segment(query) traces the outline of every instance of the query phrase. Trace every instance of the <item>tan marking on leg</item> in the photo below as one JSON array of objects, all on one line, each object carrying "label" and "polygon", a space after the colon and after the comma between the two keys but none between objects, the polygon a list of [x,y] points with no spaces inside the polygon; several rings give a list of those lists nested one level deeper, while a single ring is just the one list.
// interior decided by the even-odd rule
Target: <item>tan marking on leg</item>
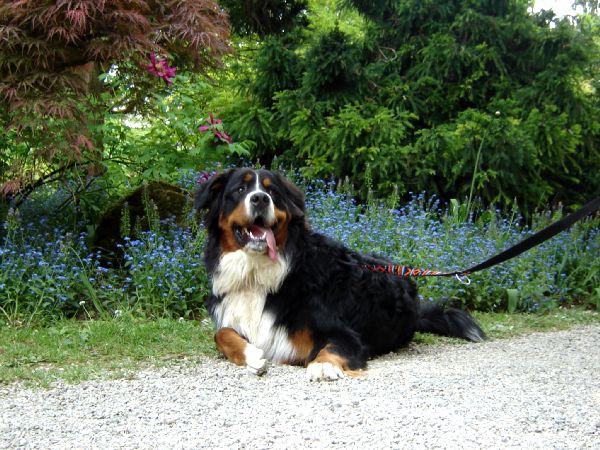
[{"label": "tan marking on leg", "polygon": [[224,355],[228,360],[239,366],[243,366],[246,365],[246,357],[244,352],[248,343],[245,339],[240,336],[234,329],[226,327],[218,330],[214,337],[217,347]]},{"label": "tan marking on leg", "polygon": [[327,362],[341,368],[345,375],[352,376],[352,377],[365,376],[368,372],[364,370],[350,370],[348,367],[348,362],[345,358],[338,354],[330,350],[332,346],[329,344],[322,349],[311,363],[315,362],[318,363],[323,363]]},{"label": "tan marking on leg", "polygon": [[289,361],[288,364],[300,364],[304,365],[308,362],[308,358],[313,350],[314,344],[310,331],[307,329],[300,329],[293,333],[290,337],[290,339],[295,350],[296,357],[296,361]]},{"label": "tan marking on leg", "polygon": [[345,370],[349,367],[346,359],[330,350],[331,346],[328,345],[320,351],[312,362],[322,363],[327,362],[339,367],[343,370]]}]

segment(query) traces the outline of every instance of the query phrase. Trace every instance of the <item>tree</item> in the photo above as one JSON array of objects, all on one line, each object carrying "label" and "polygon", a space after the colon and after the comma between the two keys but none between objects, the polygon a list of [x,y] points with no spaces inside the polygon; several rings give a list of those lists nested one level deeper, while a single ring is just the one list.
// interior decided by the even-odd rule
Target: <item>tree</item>
[{"label": "tree", "polygon": [[573,3],[573,7],[581,6],[583,9],[584,13],[589,13],[593,15],[597,15],[600,11],[599,6],[600,1],[598,0],[575,0]]},{"label": "tree", "polygon": [[[55,1],[19,0],[0,4],[0,120],[7,133],[5,145],[10,144],[0,164],[8,169],[0,178],[4,183],[0,189],[6,195],[26,192],[76,166],[83,166],[91,173],[98,172],[102,149],[102,125],[107,110],[116,113],[134,113],[142,111],[148,104],[148,93],[161,89],[156,70],[149,67],[151,53],[162,55],[155,62],[160,70],[174,65],[179,69],[205,73],[216,66],[222,56],[229,51],[229,25],[226,13],[212,0],[59,0]],[[120,98],[111,95],[118,91],[118,86],[127,85],[127,95]],[[112,82],[102,82],[110,73]]]},{"label": "tree", "polygon": [[[598,88],[598,27],[583,19],[558,18],[550,11],[530,15],[527,0],[447,0],[346,0],[345,4],[364,16],[363,35],[344,33],[335,21],[329,29],[318,30],[320,37],[309,39],[299,33],[297,40],[278,47],[271,42],[261,48],[254,60],[254,81],[244,83],[250,90],[242,100],[245,109],[232,109],[229,118],[235,126],[234,134],[252,139],[263,126],[263,135],[276,137],[265,141],[260,156],[274,155],[315,175],[348,178],[366,195],[365,173],[370,165],[374,185],[380,194],[390,193],[395,186],[403,192],[429,191],[446,199],[467,197],[473,184],[476,195],[486,202],[510,207],[516,198],[524,213],[552,202],[580,203],[600,191],[600,158],[596,144],[600,139],[600,116]],[[265,80],[273,78],[273,60],[293,62],[294,70],[282,65],[280,70],[295,74],[294,82],[264,98]],[[275,58],[274,50],[295,57]],[[261,56],[266,52],[271,52],[269,59]]]},{"label": "tree", "polygon": [[239,36],[252,35],[256,35],[260,37],[288,32],[293,28],[299,25],[306,25],[307,0],[221,0],[220,4],[228,10],[233,29]]}]

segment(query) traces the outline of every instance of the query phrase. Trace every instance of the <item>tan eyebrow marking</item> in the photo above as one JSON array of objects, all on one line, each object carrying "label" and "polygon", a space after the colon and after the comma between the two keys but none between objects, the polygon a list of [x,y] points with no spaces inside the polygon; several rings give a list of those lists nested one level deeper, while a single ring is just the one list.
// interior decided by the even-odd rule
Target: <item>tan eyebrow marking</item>
[{"label": "tan eyebrow marking", "polygon": [[263,181],[263,185],[266,189],[267,188],[271,186],[272,186],[272,180],[269,178],[265,178]]},{"label": "tan eyebrow marking", "polygon": [[245,174],[242,181],[249,182],[253,179],[253,173],[251,172],[249,172]]}]

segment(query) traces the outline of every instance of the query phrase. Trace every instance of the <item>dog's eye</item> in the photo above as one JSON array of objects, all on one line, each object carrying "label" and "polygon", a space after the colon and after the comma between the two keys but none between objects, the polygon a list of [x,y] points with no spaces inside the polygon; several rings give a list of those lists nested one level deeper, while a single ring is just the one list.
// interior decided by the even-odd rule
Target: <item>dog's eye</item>
[{"label": "dog's eye", "polygon": [[238,188],[237,190],[238,194],[239,192],[240,194],[245,192],[246,191],[246,187],[242,186]]}]

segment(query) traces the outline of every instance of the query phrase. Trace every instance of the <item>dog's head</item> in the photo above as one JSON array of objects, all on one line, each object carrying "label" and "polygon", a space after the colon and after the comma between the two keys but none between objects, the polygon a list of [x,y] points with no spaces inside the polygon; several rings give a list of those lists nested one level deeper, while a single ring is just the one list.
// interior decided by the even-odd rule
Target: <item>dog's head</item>
[{"label": "dog's head", "polygon": [[215,176],[198,189],[195,199],[195,209],[208,209],[206,220],[210,236],[219,239],[222,253],[242,250],[250,253],[267,254],[274,262],[277,257],[277,251],[285,246],[289,226],[292,221],[304,220],[304,197],[301,191],[288,180],[279,174],[271,171],[245,168],[241,169],[232,169]]}]

